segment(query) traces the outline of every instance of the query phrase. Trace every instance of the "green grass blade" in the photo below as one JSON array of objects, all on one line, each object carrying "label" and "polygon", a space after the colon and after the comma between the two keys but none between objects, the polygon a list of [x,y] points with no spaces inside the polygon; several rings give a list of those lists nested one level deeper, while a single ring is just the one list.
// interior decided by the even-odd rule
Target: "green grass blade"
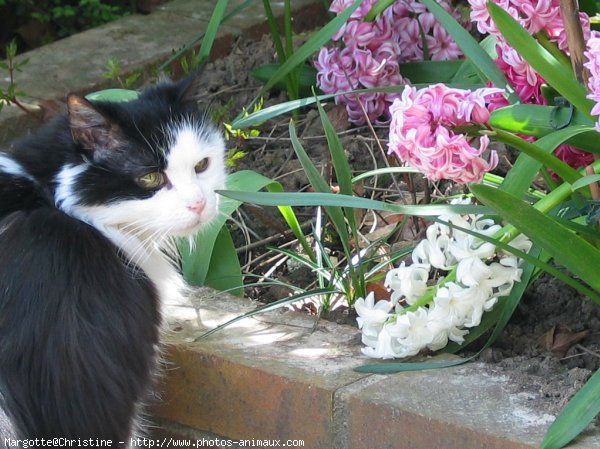
[{"label": "green grass blade", "polygon": [[500,190],[485,185],[471,185],[470,189],[480,201],[491,207],[502,217],[526,235],[570,271],[579,277],[591,287],[596,290],[600,290],[600,278],[597,273],[597,268],[600,264],[600,251],[589,243],[549,217],[516,197]]},{"label": "green grass blade", "polygon": [[510,103],[518,103],[519,99],[514,90],[502,72],[488,54],[472,36],[446,11],[434,0],[422,0],[422,2],[436,18],[444,28],[452,37],[465,55],[485,77],[493,83],[497,87],[505,90],[507,98]]},{"label": "green grass blade", "polygon": [[457,214],[493,214],[492,208],[476,205],[457,205],[441,204],[419,205],[406,205],[390,203],[354,196],[340,194],[324,193],[291,192],[279,193],[221,190],[219,194],[238,201],[268,206],[286,205],[291,206],[318,206],[349,207],[385,211],[407,215],[424,216],[433,216],[450,213]]},{"label": "green grass blade", "polygon": [[225,12],[229,3],[229,0],[217,0],[216,4],[207,27],[198,55],[199,62],[204,62],[209,58],[217,33],[225,14]]},{"label": "green grass blade", "polygon": [[548,430],[539,449],[559,449],[565,446],[584,430],[587,426],[600,412],[600,370],[598,370],[575,395],[567,404],[553,423]]},{"label": "green grass blade", "polygon": [[551,169],[566,182],[572,183],[581,178],[581,174],[576,170],[550,153],[541,148],[538,144],[529,142],[511,133],[499,130],[494,132],[494,137],[498,140],[514,147],[536,160],[543,165]]},{"label": "green grass blade", "polygon": [[[542,166],[542,163],[523,152],[517,158],[513,166],[509,171],[500,189],[521,198],[527,191],[537,173]],[[556,131],[541,138],[536,141],[535,145],[543,151],[547,153],[553,152],[556,147],[581,133],[587,133],[587,126],[579,125]]]},{"label": "green grass blade", "polygon": [[[298,240],[308,257],[315,261],[316,257],[310,245],[292,208],[281,204],[278,208],[280,213],[286,222],[287,226]],[[281,193],[284,191],[282,185],[277,182],[273,182],[266,185],[267,192],[274,192]]]},{"label": "green grass blade", "polygon": [[[298,138],[292,121],[290,121],[289,129],[292,145],[310,183],[317,192],[330,192],[331,189],[329,185],[312,162],[300,142]],[[344,216],[341,207],[335,206],[324,206],[327,213],[340,238],[345,250],[349,251],[349,237]],[[285,193],[281,195],[287,196],[290,193]]]},{"label": "green grass blade", "polygon": [[249,312],[245,313],[230,320],[199,336],[195,341],[198,341],[207,337],[229,326],[234,323],[246,318],[276,310],[306,298],[334,293],[335,289],[324,288],[326,289],[318,289],[302,292],[280,300],[259,307]]},{"label": "green grass blade", "polygon": [[368,171],[354,177],[353,177],[351,181],[353,184],[367,178],[389,174],[412,173],[420,173],[419,170],[412,167],[404,166],[406,167],[387,167]]},{"label": "green grass blade", "polygon": [[258,94],[257,99],[262,96],[279,81],[287,75],[296,67],[305,61],[321,48],[324,44],[328,42],[331,38],[348,19],[353,12],[362,4],[364,0],[356,0],[354,3],[311,36],[309,40],[294,52],[293,55],[288,55],[287,59],[273,76],[263,87]]},{"label": "green grass blade", "polygon": [[[579,110],[592,119],[590,112],[593,102],[586,98],[586,90],[575,78],[572,71],[567,71],[563,65],[558,61],[545,49],[507,12],[493,2],[488,1],[488,10],[494,22],[507,41],[548,83],[552,87]],[[433,0],[423,0],[428,2]]]},{"label": "green grass blade", "polygon": [[400,64],[400,73],[405,77],[415,82],[424,83],[444,83],[451,82],[458,71],[465,64],[465,60],[449,60],[445,61],[425,61]]}]

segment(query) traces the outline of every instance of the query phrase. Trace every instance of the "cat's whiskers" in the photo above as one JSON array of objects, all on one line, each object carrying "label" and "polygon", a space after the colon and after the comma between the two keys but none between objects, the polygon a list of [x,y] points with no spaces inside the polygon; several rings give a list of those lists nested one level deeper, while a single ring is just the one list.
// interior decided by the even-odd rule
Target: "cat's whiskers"
[{"label": "cat's whiskers", "polygon": [[143,267],[152,255],[158,253],[163,253],[164,257],[175,266],[179,259],[177,249],[171,235],[176,225],[170,222],[166,228],[152,230],[143,225],[144,221],[138,221],[129,223],[120,227],[121,232],[128,237],[124,244],[129,244],[135,242],[133,246],[135,247],[134,252],[128,255],[129,262],[133,263],[139,267]]}]

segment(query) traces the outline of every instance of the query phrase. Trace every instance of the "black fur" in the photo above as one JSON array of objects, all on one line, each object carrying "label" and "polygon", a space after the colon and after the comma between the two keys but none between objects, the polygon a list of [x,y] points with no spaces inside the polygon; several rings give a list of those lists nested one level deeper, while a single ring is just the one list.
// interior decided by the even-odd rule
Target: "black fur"
[{"label": "black fur", "polygon": [[134,416],[136,403],[146,395],[155,358],[155,346],[158,342],[158,299],[153,287],[147,279],[131,275],[121,262],[114,246],[95,229],[52,208],[38,208],[33,210],[14,212],[0,221],[5,230],[0,233],[0,284],[2,291],[0,306],[0,385],[7,405],[6,412],[15,425],[17,434],[22,438],[49,437],[91,438],[96,437],[126,442]]},{"label": "black fur", "polygon": [[[25,174],[0,169],[0,447],[6,438],[99,438],[128,443],[139,404],[147,395],[156,362],[160,323],[158,294],[152,282],[123,256],[117,247],[96,229],[64,213],[54,203],[54,178],[63,166],[92,160],[93,168],[78,180],[77,193],[82,204],[99,204],[130,196],[142,198],[153,193],[138,187],[132,180],[152,167],[163,167],[164,155],[155,148],[167,148],[166,136],[158,124],[196,114],[189,96],[194,83],[193,79],[177,84],[166,84],[147,90],[138,100],[127,103],[92,103],[97,117],[83,117],[81,124],[74,115],[61,117],[35,134],[16,143],[4,154],[20,164]],[[69,100],[86,108],[89,103],[77,98]]]}]

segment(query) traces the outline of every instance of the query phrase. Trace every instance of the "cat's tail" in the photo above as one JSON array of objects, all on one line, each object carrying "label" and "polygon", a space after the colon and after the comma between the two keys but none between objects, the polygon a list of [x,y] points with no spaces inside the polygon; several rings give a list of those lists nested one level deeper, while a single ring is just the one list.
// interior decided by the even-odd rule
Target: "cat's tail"
[{"label": "cat's tail", "polygon": [[29,173],[25,169],[20,163],[7,154],[0,152],[0,220],[13,212],[20,210],[29,210],[41,207],[54,207],[49,195]]}]

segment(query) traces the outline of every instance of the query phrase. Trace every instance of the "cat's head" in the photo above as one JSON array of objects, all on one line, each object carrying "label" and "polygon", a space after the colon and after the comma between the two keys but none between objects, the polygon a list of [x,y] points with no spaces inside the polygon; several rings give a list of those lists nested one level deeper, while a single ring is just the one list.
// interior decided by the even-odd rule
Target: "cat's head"
[{"label": "cat's head", "polygon": [[95,225],[115,227],[127,233],[149,238],[168,235],[185,236],[193,234],[203,225],[211,221],[218,214],[218,197],[215,190],[225,187],[225,146],[222,136],[204,114],[199,112],[193,98],[198,78],[192,77],[177,83],[165,82],[145,90],[137,100],[126,102],[95,102],[73,95],[68,96],[69,124],[73,140],[80,155],[80,162],[64,166],[56,178],[55,200],[63,210]]}]

